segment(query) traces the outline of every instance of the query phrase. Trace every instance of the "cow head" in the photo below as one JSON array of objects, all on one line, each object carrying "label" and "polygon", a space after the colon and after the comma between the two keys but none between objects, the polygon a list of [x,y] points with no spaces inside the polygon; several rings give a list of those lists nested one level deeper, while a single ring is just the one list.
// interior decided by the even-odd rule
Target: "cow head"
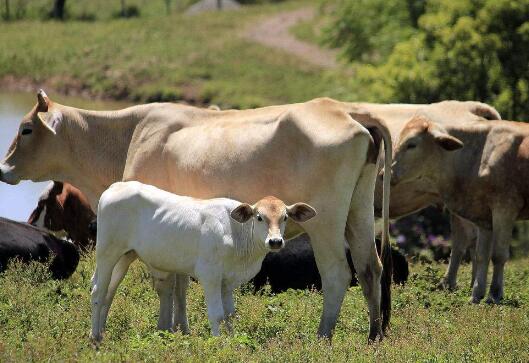
[{"label": "cow head", "polygon": [[8,150],[4,159],[0,164],[0,180],[9,184],[16,184],[21,180],[27,180],[40,181],[49,180],[49,171],[59,167],[59,161],[56,165],[52,165],[53,156],[59,155],[64,152],[64,137],[61,137],[61,132],[62,114],[54,107],[53,103],[41,89],[37,95],[37,103],[30,113],[27,114],[22,120],[17,134]]},{"label": "cow head", "polygon": [[58,203],[57,198],[63,191],[63,183],[59,182],[50,182],[50,184],[40,197],[37,206],[33,211],[28,219],[28,223],[38,227],[46,229],[53,232],[60,232],[65,234],[64,215],[64,209],[62,205]]},{"label": "cow head", "polygon": [[298,203],[288,206],[282,201],[274,197],[267,197],[262,199],[252,206],[248,204],[243,203],[231,212],[231,217],[242,224],[254,217],[254,232],[253,230],[254,239],[264,243],[268,249],[277,251],[284,246],[284,238],[283,236],[288,218],[292,218],[295,222],[304,222],[309,220],[316,215],[316,211],[310,206],[304,203]]},{"label": "cow head", "polygon": [[422,116],[414,116],[407,124],[402,131],[399,138],[399,142],[394,151],[394,161],[392,169],[392,184],[395,185],[401,183],[420,180],[435,180],[439,172],[443,170],[443,161],[446,155],[463,147],[463,143],[458,139],[450,135],[439,125]]}]

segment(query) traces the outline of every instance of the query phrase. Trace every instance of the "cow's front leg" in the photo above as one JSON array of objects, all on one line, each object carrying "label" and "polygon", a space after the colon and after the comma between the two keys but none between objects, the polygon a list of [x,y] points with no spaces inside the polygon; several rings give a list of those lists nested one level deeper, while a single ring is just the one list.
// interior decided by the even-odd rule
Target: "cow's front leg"
[{"label": "cow's front leg", "polygon": [[487,280],[488,265],[491,257],[492,247],[492,231],[483,228],[479,228],[478,235],[478,239],[476,251],[475,266],[476,264],[474,283],[472,293],[471,302],[477,304],[482,300],[485,295]]},{"label": "cow's front leg", "polygon": [[233,295],[233,291],[234,289],[230,286],[226,286],[224,283],[222,286],[222,300],[224,312],[224,318],[227,330],[231,335],[232,331],[232,320],[235,313],[235,309]]},{"label": "cow's front leg", "polygon": [[457,273],[463,257],[469,246],[475,243],[476,235],[475,231],[476,227],[471,222],[464,220],[452,213],[450,219],[452,234],[452,247],[447,271],[441,283],[441,287],[450,290],[455,290],[457,283]]},{"label": "cow's front leg", "polygon": [[218,274],[217,275],[200,278],[200,281],[203,287],[207,306],[209,323],[210,321],[211,332],[213,336],[220,336],[220,324],[224,318],[224,312],[222,298],[222,293],[221,280]]}]

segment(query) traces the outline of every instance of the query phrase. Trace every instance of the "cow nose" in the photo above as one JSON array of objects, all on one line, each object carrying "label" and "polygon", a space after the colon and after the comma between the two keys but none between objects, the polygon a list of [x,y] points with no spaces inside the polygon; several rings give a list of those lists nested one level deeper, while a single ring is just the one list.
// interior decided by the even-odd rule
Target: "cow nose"
[{"label": "cow nose", "polygon": [[279,249],[282,247],[283,243],[283,239],[279,238],[273,238],[268,241],[270,242],[268,242],[271,249]]}]

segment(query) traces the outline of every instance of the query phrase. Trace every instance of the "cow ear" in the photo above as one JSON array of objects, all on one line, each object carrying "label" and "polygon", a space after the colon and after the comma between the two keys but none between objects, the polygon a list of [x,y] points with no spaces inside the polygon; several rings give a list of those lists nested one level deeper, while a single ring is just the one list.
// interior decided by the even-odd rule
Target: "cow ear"
[{"label": "cow ear", "polygon": [[49,108],[50,101],[48,97],[45,92],[41,89],[40,89],[37,94],[37,99],[38,103],[37,106],[37,111],[40,112],[47,112]]},{"label": "cow ear", "polygon": [[254,214],[254,211],[251,205],[244,203],[242,203],[230,213],[231,218],[240,223],[244,223],[248,221]]},{"label": "cow ear", "polygon": [[56,112],[40,112],[37,114],[40,121],[43,125],[44,126],[55,135],[56,134],[58,129],[62,123],[62,115],[60,112],[54,111]]},{"label": "cow ear", "polygon": [[307,204],[303,203],[297,203],[287,207],[287,213],[290,218],[297,222],[305,222],[316,216],[316,212],[314,208]]},{"label": "cow ear", "polygon": [[461,148],[464,146],[463,142],[456,138],[445,133],[440,132],[436,132],[432,134],[434,134],[434,138],[437,144],[447,151],[453,151]]},{"label": "cow ear", "polygon": [[471,112],[476,115],[484,118],[488,120],[501,120],[501,116],[496,109],[486,104],[481,103],[477,103],[471,108]]}]

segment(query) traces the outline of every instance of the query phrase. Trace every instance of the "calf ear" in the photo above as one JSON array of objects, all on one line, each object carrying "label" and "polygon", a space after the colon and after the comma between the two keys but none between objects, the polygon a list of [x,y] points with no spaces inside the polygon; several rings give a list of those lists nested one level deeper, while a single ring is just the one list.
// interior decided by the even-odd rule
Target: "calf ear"
[{"label": "calf ear", "polygon": [[58,129],[60,126],[62,122],[62,114],[59,112],[39,112],[38,115],[39,120],[40,120],[45,127],[54,134],[56,134]]},{"label": "calf ear", "polygon": [[240,223],[244,223],[248,221],[254,214],[254,211],[251,205],[244,203],[242,203],[230,213],[231,218]]},{"label": "calf ear", "polygon": [[316,216],[316,212],[314,208],[307,204],[303,203],[297,203],[287,207],[287,213],[290,218],[297,222],[303,222],[307,221]]},{"label": "calf ear", "polygon": [[447,134],[440,134],[442,135],[437,135],[435,136],[435,140],[437,143],[439,145],[444,149],[448,151],[453,151],[461,148],[464,146],[463,142],[458,139]]}]

